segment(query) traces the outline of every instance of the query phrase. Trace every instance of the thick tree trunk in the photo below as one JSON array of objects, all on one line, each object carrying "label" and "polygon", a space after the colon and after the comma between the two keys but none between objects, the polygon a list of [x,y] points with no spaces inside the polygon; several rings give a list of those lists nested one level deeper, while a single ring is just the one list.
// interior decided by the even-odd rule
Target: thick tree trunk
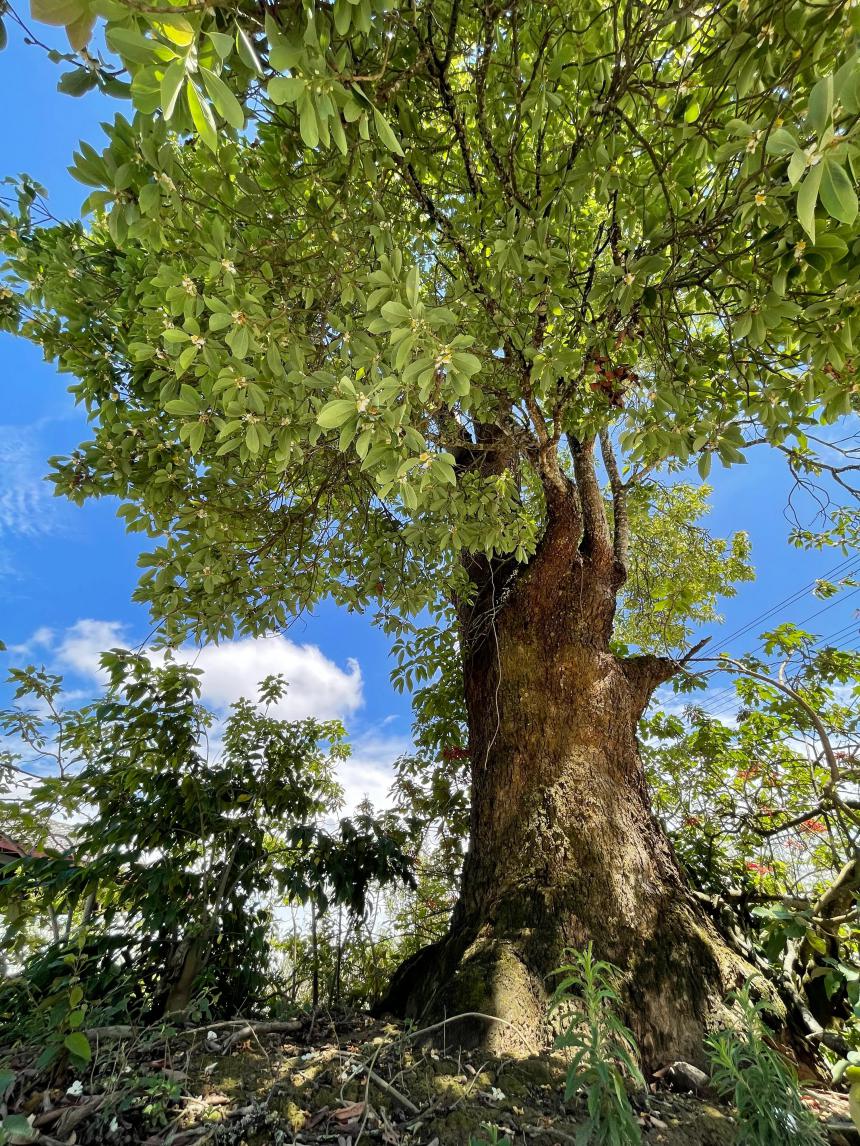
[{"label": "thick tree trunk", "polygon": [[608,650],[619,572],[549,536],[539,558],[507,595],[496,593],[477,621],[479,605],[463,625],[465,690],[469,719],[472,778],[471,841],[462,876],[461,897],[447,938],[404,965],[392,985],[387,1005],[419,1019],[477,1011],[497,1016],[509,1025],[471,1020],[447,1037],[513,1050],[545,1042],[546,978],[562,959],[564,947],[580,948],[592,939],[597,954],[624,969],[625,1017],[638,1037],[645,1062],[656,1064],[673,1057],[701,1061],[703,1034],[723,1012],[721,997],[751,971],[724,944],[689,894],[666,836],[652,813],[636,739],[637,724],[654,688],[672,674],[671,665],[654,657],[619,659]]}]

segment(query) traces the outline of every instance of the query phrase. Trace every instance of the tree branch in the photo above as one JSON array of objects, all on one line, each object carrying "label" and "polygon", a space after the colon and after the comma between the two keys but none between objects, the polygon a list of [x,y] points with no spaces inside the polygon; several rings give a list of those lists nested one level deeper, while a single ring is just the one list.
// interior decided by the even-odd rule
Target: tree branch
[{"label": "tree branch", "polygon": [[622,479],[610,435],[608,429],[601,429],[600,434],[601,453],[608,476],[613,501],[613,543],[615,558],[624,567],[625,577],[629,558],[630,530],[626,487]]},{"label": "tree branch", "polygon": [[584,555],[590,556],[598,568],[609,568],[612,563],[613,549],[603,495],[596,474],[594,459],[594,437],[582,443],[570,438],[574,470],[583,516],[583,535],[580,548]]}]

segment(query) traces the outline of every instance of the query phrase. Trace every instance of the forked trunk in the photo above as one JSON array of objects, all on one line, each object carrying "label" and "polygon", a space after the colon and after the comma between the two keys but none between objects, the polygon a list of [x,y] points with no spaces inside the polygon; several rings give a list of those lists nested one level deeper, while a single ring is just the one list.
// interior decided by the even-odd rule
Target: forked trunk
[{"label": "forked trunk", "polygon": [[544,1042],[547,976],[561,962],[565,947],[579,948],[592,939],[597,954],[624,969],[624,1014],[639,1040],[645,1062],[654,1064],[672,1057],[701,1060],[703,1035],[720,1012],[722,995],[751,971],[723,943],[689,894],[664,832],[652,812],[636,739],[637,724],[654,688],[672,673],[669,663],[653,657],[620,659],[608,650],[618,578],[597,575],[589,556],[561,554],[575,575],[562,575],[545,559],[516,583],[506,600],[499,594],[465,636],[464,666],[472,767],[471,841],[462,876],[461,895],[448,937],[403,966],[392,986],[387,1005],[417,1018],[475,1012],[498,1016],[504,1023],[471,1020],[448,1037],[513,1050]]}]

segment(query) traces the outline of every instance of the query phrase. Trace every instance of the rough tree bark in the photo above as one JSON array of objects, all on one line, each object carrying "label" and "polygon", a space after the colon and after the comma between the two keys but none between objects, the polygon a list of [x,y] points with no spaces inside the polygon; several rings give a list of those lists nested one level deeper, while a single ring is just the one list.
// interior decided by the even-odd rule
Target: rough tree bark
[{"label": "rough tree bark", "polygon": [[648,656],[620,659],[609,648],[617,593],[624,579],[626,527],[622,505],[616,502],[614,540],[610,533],[590,453],[583,448],[576,457],[576,483],[563,479],[547,494],[549,521],[541,546],[527,568],[511,578],[487,566],[471,607],[460,616],[472,776],[471,839],[449,936],[404,964],[393,981],[385,1006],[415,1018],[478,1012],[497,1016],[513,1026],[477,1020],[460,1023],[447,1038],[516,1051],[545,1041],[546,977],[562,958],[563,949],[593,940],[597,954],[624,969],[624,1015],[636,1034],[646,1063],[657,1064],[673,1057],[701,1061],[703,1034],[724,1012],[722,996],[752,972],[725,944],[688,892],[668,840],[652,812],[637,743],[637,724],[655,688],[678,667],[666,659]]}]

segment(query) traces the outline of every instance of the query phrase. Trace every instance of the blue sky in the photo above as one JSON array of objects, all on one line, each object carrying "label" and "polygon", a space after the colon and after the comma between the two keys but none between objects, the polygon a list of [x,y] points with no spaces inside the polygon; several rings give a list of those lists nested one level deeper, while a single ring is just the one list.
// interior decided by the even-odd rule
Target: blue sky
[{"label": "blue sky", "polygon": [[[12,650],[5,663],[34,659],[66,673],[74,688],[92,687],[98,648],[117,643],[139,644],[150,630],[146,611],[132,603],[139,538],[126,535],[111,503],[91,503],[79,509],[54,497],[43,479],[49,456],[69,452],[86,434],[86,422],[65,389],[69,383],[30,345],[0,333],[0,636]],[[206,654],[212,703],[226,704],[232,689],[248,691],[256,678],[281,667],[296,686],[292,714],[303,706],[344,717],[358,749],[346,783],[355,795],[365,790],[378,799],[387,783],[384,765],[406,746],[410,720],[408,701],[391,690],[386,641],[366,620],[328,606],[296,624],[284,639]],[[10,45],[0,57],[0,107],[6,109],[0,128],[0,176],[26,172],[48,188],[54,215],[74,218],[86,193],[65,171],[80,138],[98,143],[100,123],[124,107],[93,92],[79,100],[56,92],[59,70],[40,50],[24,45],[19,29],[10,28]],[[751,536],[758,578],[724,606],[726,636],[832,567],[841,559],[837,552],[803,553],[786,544],[790,527],[784,513],[791,482],[783,461],[760,450],[747,465],[713,472],[714,510],[708,525],[718,534],[744,528]],[[822,635],[832,633],[852,623],[860,597],[846,596],[809,624]],[[800,621],[827,605],[806,594],[776,619]],[[751,646],[757,630],[728,646],[739,652]],[[61,39],[46,31],[45,38],[61,47]]]}]

